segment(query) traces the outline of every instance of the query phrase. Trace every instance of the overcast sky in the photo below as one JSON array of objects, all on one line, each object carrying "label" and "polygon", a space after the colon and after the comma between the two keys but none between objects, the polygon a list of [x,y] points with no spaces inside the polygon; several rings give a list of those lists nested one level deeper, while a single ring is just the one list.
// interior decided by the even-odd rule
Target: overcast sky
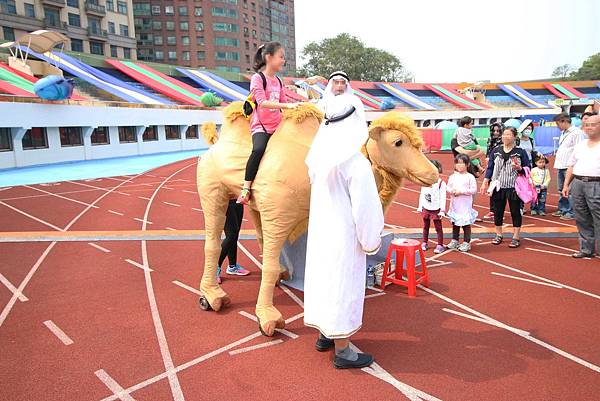
[{"label": "overcast sky", "polygon": [[480,80],[505,81],[549,78],[555,66],[569,64],[579,67],[586,58],[600,51],[600,0],[388,0],[347,1],[335,0],[295,0],[297,63],[303,64],[299,57],[302,48],[308,43],[346,32],[358,37],[369,46],[385,49],[399,57],[419,82],[472,82]]}]

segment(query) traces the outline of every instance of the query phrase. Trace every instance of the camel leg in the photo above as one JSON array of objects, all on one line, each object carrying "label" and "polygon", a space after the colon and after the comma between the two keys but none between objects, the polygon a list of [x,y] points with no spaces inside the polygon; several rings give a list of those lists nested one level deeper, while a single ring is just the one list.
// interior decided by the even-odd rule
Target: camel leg
[{"label": "camel leg", "polygon": [[[253,209],[249,209],[250,215],[256,230],[257,241],[262,254],[264,252],[263,233],[262,226],[261,217],[259,212]],[[284,266],[280,266],[280,275],[279,279],[276,284],[277,287],[279,280],[289,280],[290,278],[289,272],[287,270]]]}]

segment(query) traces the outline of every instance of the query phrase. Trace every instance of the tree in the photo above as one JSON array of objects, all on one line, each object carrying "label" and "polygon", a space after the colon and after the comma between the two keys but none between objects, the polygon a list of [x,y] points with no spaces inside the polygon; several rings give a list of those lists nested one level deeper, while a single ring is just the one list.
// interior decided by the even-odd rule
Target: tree
[{"label": "tree", "polygon": [[571,74],[570,78],[576,80],[600,80],[600,52],[591,56],[585,61],[579,69]]},{"label": "tree", "polygon": [[566,79],[573,72],[575,68],[572,66],[568,64],[564,64],[555,68],[552,73],[552,77],[555,78]]},{"label": "tree", "polygon": [[311,42],[302,49],[301,57],[305,62],[304,67],[299,69],[299,73],[304,76],[313,76],[317,75],[326,77],[335,70],[344,70],[352,80],[393,82],[404,81],[412,79],[411,74],[405,70],[400,60],[394,55],[384,50],[368,47],[359,39],[346,33],[342,33],[335,37],[324,39],[320,42]]}]

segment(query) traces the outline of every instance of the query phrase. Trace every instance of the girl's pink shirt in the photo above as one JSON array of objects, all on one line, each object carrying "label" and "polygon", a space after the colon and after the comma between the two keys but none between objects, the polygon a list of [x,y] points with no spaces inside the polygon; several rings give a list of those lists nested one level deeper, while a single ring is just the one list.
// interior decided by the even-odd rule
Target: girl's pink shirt
[{"label": "girl's pink shirt", "polygon": [[252,76],[250,86],[250,90],[257,105],[256,111],[252,114],[251,123],[251,133],[262,132],[266,130],[268,134],[273,134],[277,128],[281,121],[281,111],[277,109],[269,109],[261,107],[261,104],[266,101],[281,103],[286,103],[286,97],[278,78],[274,77],[271,78],[265,75],[267,82],[266,90],[263,89],[263,82],[260,75],[257,73]]}]

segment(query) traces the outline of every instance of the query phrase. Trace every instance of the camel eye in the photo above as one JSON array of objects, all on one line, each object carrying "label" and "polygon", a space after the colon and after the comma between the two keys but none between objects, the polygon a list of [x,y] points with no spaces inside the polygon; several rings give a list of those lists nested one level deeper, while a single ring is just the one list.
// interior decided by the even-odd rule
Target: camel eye
[{"label": "camel eye", "polygon": [[395,142],[395,146],[398,147],[402,146],[403,143],[402,140],[398,140]]}]

